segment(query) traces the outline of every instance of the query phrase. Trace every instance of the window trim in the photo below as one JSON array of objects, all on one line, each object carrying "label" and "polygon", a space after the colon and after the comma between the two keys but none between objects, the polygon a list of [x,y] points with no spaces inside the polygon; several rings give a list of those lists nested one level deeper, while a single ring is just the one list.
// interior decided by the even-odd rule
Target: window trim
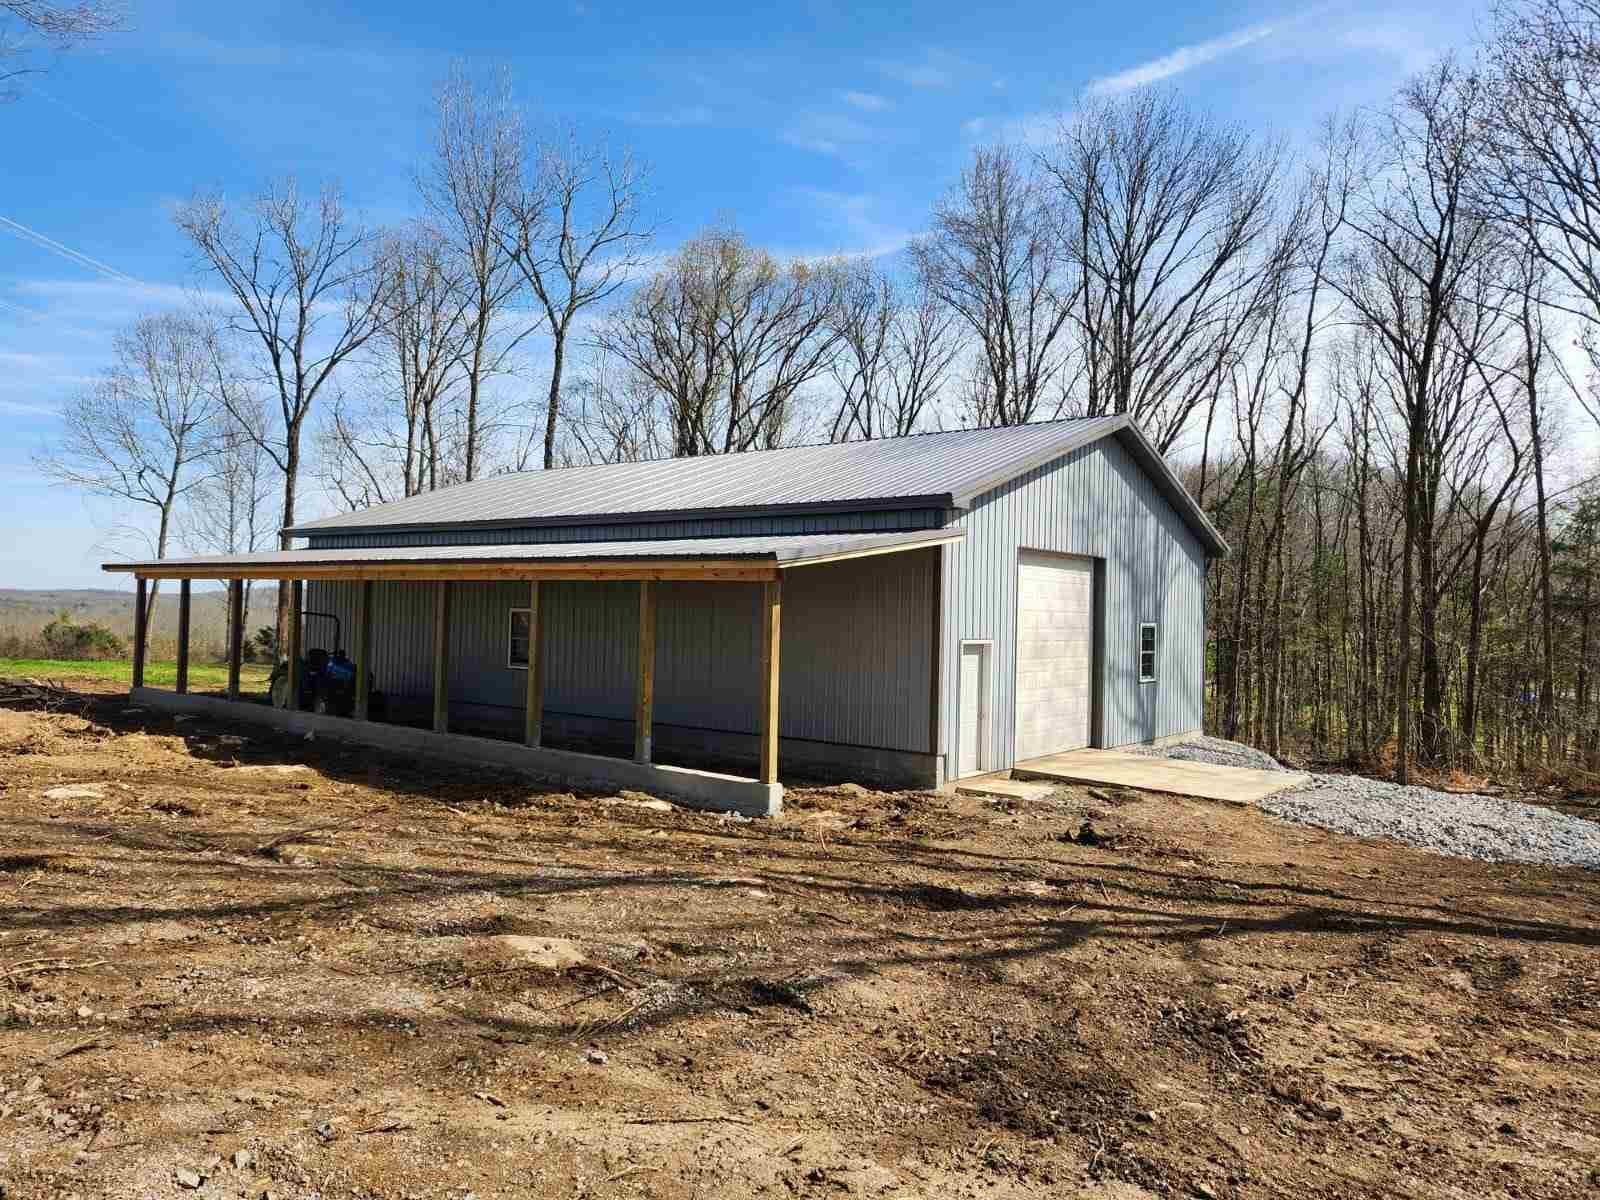
[{"label": "window trim", "polygon": [[[511,633],[513,620],[518,613],[529,615],[531,611],[528,607],[510,607],[507,614],[505,664],[508,669],[522,671],[529,670],[528,662],[519,663],[513,662],[512,654],[513,638]],[[534,635],[530,618],[528,638],[530,658],[532,653],[532,639]]]},{"label": "window trim", "polygon": [[[1138,640],[1136,650],[1139,681],[1140,685],[1157,682],[1159,675],[1159,622],[1140,622],[1138,629]],[[1145,655],[1144,642],[1146,629],[1150,631],[1150,674],[1146,674],[1144,668],[1144,659]]]}]

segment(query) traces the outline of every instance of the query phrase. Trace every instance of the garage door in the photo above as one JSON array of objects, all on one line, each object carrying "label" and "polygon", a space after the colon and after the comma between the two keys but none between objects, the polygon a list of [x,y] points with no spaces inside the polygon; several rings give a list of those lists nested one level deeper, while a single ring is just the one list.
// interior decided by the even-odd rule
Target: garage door
[{"label": "garage door", "polygon": [[1018,568],[1015,759],[1022,760],[1090,745],[1092,639],[1093,633],[1093,570],[1091,560],[1024,553]]}]

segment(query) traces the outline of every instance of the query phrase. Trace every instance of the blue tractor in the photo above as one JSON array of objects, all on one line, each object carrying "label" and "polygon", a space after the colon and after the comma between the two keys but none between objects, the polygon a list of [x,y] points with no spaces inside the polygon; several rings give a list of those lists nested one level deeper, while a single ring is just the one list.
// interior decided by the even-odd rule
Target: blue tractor
[{"label": "blue tractor", "polygon": [[[291,706],[289,694],[289,665],[286,659],[278,661],[269,679],[271,703],[276,707],[349,717],[354,712],[357,673],[355,665],[341,646],[341,623],[336,614],[306,610],[303,614],[302,645],[305,641],[304,628],[314,618],[331,623],[333,651],[317,646],[308,650],[301,661],[299,696]],[[368,709],[370,718],[381,718],[386,710],[386,698],[376,689],[375,678],[369,673]]]}]

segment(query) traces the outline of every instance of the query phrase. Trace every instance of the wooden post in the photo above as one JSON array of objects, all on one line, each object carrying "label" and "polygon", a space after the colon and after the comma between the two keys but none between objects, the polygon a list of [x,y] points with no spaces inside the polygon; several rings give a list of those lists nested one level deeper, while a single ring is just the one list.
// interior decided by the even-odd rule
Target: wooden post
[{"label": "wooden post", "polygon": [[764,584],[762,642],[762,682],[759,700],[760,710],[760,761],[759,782],[773,785],[778,779],[779,699],[781,624],[781,580],[771,580]]},{"label": "wooden post", "polygon": [[293,580],[290,585],[290,599],[287,634],[287,694],[285,707],[291,711],[299,709],[303,669],[302,654],[302,632],[303,580]]},{"label": "wooden post", "polygon": [[654,582],[649,580],[642,580],[639,585],[639,600],[638,661],[635,715],[635,734],[634,761],[641,763],[650,763],[652,753],[653,701],[656,619]]},{"label": "wooden post", "polygon": [[529,582],[528,656],[526,685],[525,744],[536,749],[542,742],[543,703],[543,679],[544,665],[541,651],[542,613],[539,580]]},{"label": "wooden post", "polygon": [[358,592],[356,618],[354,719],[364,721],[369,719],[370,699],[372,605],[374,584],[372,580],[361,580],[358,584]]},{"label": "wooden post", "polygon": [[434,660],[434,697],[433,730],[438,733],[447,733],[449,726],[448,713],[450,612],[451,584],[444,579],[435,583]]},{"label": "wooden post", "polygon": [[144,675],[147,646],[146,630],[148,611],[148,581],[142,576],[137,578],[134,623],[134,637],[131,687],[135,689],[144,687]]},{"label": "wooden post", "polygon": [[177,653],[174,691],[178,694],[187,693],[188,689],[191,600],[191,580],[185,578],[179,583]]},{"label": "wooden post", "polygon": [[240,697],[240,685],[244,635],[244,581],[239,578],[228,581],[229,602],[227,699],[237,701]]}]

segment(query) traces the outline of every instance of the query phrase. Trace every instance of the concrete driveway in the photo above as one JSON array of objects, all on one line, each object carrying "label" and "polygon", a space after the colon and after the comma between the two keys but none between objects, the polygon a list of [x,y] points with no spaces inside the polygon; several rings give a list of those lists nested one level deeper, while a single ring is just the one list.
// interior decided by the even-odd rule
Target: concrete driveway
[{"label": "concrete driveway", "polygon": [[1161,793],[1246,804],[1309,781],[1305,773],[1251,769],[1180,760],[1112,750],[1084,749],[1032,759],[1015,765],[1011,773],[1013,779],[1118,786]]}]

